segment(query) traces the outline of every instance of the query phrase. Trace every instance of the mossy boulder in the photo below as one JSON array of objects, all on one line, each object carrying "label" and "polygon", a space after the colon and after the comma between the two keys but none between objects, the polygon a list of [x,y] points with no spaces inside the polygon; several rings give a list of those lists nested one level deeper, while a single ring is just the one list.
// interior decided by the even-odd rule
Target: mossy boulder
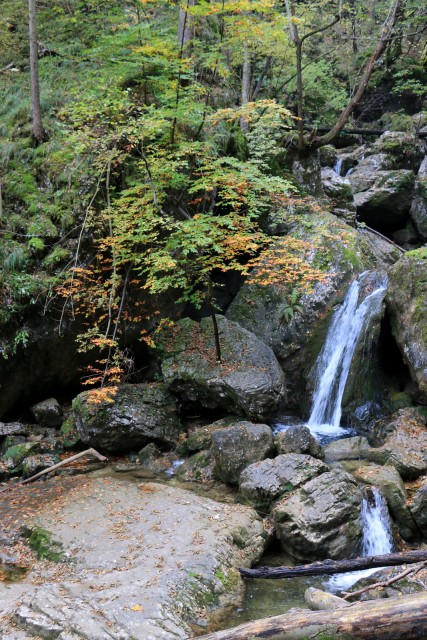
[{"label": "mossy boulder", "polygon": [[[289,237],[275,241],[273,252],[277,257],[276,266],[270,268],[267,283],[260,283],[254,278],[243,285],[227,312],[227,317],[251,331],[272,348],[285,373],[289,405],[299,405],[303,399],[307,376],[323,344],[330,319],[330,314],[336,304],[342,302],[350,282],[360,273],[368,269],[381,268],[397,259],[399,252],[394,249],[390,252],[390,244],[376,237],[364,229],[361,233],[329,213],[301,214],[290,236],[301,242],[300,249],[289,249]],[[324,275],[324,279],[316,281],[292,303],[292,286],[286,285],[287,267],[280,267],[280,260],[288,255],[302,258]]]},{"label": "mossy boulder", "polygon": [[291,453],[280,455],[273,459],[268,459],[249,465],[241,474],[239,480],[239,497],[242,502],[258,509],[268,510],[272,502],[302,485],[311,479],[329,470],[327,465],[313,457],[308,455]]},{"label": "mossy boulder", "polygon": [[179,435],[183,430],[178,417],[176,400],[161,382],[148,384],[124,384],[119,387],[112,402],[105,401],[96,404],[91,402],[90,392],[82,392],[72,403],[72,415],[80,438],[83,443],[106,452],[115,453],[123,453],[131,451],[138,451],[141,447],[150,442],[154,442],[160,446],[170,447],[177,442]]},{"label": "mossy boulder", "polygon": [[425,154],[425,148],[423,142],[415,133],[400,131],[385,131],[371,146],[368,152],[388,154],[392,159],[394,168],[399,169],[404,169],[417,170]]},{"label": "mossy boulder", "polygon": [[38,442],[23,442],[25,443],[16,444],[8,448],[4,453],[0,459],[1,463],[12,473],[19,473],[22,468],[22,464],[25,459],[32,454],[36,453],[40,450],[40,446]]},{"label": "mossy boulder", "polygon": [[409,368],[412,379],[417,386],[422,399],[427,403],[427,246],[423,248],[407,252],[389,271],[389,286],[386,298],[391,320],[392,332],[405,362]]},{"label": "mossy boulder", "polygon": [[301,487],[279,501],[271,513],[275,524],[278,537],[285,551],[298,560],[307,561],[329,558],[334,559],[347,558],[357,554],[360,548],[362,535],[360,515],[361,505],[361,490],[355,479],[344,471],[333,470],[324,473],[310,480]]},{"label": "mossy boulder", "polygon": [[163,340],[164,348],[164,357],[161,365],[165,383],[170,390],[188,403],[212,409],[216,408],[255,420],[264,419],[273,414],[283,401],[283,374],[272,350],[254,335],[234,322],[228,320],[222,316],[217,316],[222,356],[221,363],[216,358],[211,318],[204,318],[199,324],[187,318],[178,322]]}]

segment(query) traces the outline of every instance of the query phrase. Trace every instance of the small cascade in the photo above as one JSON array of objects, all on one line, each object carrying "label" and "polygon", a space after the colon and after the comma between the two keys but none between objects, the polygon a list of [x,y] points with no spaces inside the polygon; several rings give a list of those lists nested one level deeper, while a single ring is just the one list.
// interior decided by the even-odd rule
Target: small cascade
[{"label": "small cascade", "polygon": [[[367,495],[362,501],[361,515],[363,535],[362,542],[362,557],[387,554],[393,552],[393,543],[390,518],[387,505],[385,499],[377,488],[373,486],[366,490]],[[380,570],[376,568],[336,575],[328,580],[327,587],[330,591],[344,591],[360,580]]]},{"label": "small cascade", "polygon": [[340,422],[342,413],[341,404],[353,356],[359,340],[369,322],[380,310],[387,286],[387,276],[378,272],[375,284],[367,287],[369,292],[362,298],[361,293],[372,281],[372,273],[364,272],[351,285],[343,303],[335,314],[329,328],[325,343],[316,363],[317,383],[313,398],[313,406],[307,425],[315,434],[330,436],[339,435],[346,432],[340,427]]},{"label": "small cascade", "polygon": [[337,159],[333,168],[333,170],[337,175],[341,176],[343,161],[341,158],[337,158]]}]

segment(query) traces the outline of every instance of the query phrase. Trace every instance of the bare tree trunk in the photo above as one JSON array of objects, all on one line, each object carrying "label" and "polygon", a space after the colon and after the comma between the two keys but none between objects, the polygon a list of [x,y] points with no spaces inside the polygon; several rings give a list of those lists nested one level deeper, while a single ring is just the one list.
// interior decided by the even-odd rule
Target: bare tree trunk
[{"label": "bare tree trunk", "polygon": [[180,8],[179,12],[178,29],[178,43],[182,52],[188,52],[191,44],[191,41],[194,37],[194,21],[193,17],[189,14],[188,9],[195,5],[195,0],[187,0],[185,10]]},{"label": "bare tree trunk", "polygon": [[33,136],[37,143],[42,143],[45,139],[45,133],[42,126],[39,81],[38,72],[38,46],[37,37],[36,14],[36,0],[28,0],[29,16],[29,33],[30,55],[30,74],[31,96],[32,119],[33,127]]},{"label": "bare tree trunk", "polygon": [[[251,96],[251,58],[249,50],[246,44],[244,46],[244,56],[242,70],[241,97],[241,105],[243,106],[250,102]],[[247,130],[248,126],[248,123],[246,119],[242,117],[240,120],[240,126],[243,131]]]}]

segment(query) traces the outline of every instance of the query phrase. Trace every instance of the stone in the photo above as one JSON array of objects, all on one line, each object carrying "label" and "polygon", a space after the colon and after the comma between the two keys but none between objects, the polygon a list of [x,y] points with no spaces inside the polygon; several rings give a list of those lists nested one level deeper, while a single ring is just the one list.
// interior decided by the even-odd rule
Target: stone
[{"label": "stone", "polygon": [[348,207],[353,206],[353,196],[351,186],[348,178],[339,176],[332,168],[324,168],[321,172],[322,183],[325,194],[334,201],[335,206]]},{"label": "stone", "polygon": [[280,455],[273,459],[268,459],[252,464],[242,471],[239,481],[239,500],[255,508],[268,511],[272,502],[302,485],[312,478],[328,471],[329,467],[322,462],[308,455],[291,453]]},{"label": "stone", "polygon": [[[388,171],[379,171],[370,175],[367,179],[371,184],[364,190],[354,191],[354,200],[357,210],[358,219],[373,228],[388,229],[392,230],[404,227],[407,220],[412,199],[412,191],[415,179],[414,172],[410,170],[392,170]],[[353,188],[355,179],[356,170],[349,178]]]},{"label": "stone", "polygon": [[[222,608],[236,603],[243,594],[243,583],[235,567],[249,567],[260,558],[266,543],[262,521],[253,509],[240,505],[222,504],[183,490],[151,482],[138,484],[109,478],[87,478],[83,479],[58,479],[51,501],[38,506],[34,520],[62,544],[66,557],[72,558],[71,563],[58,564],[47,580],[40,580],[36,566],[31,570],[25,585],[10,584],[0,604],[0,616],[4,622],[0,636],[9,639],[9,631],[21,631],[31,637],[82,640],[131,640],[135,638],[155,640],[184,640],[201,631],[200,624]],[[8,626],[11,618],[16,626]]]},{"label": "stone", "polygon": [[80,442],[80,438],[76,428],[75,422],[72,415],[65,420],[61,426],[60,433],[60,437],[63,448],[73,448]]},{"label": "stone", "polygon": [[[372,241],[373,235],[366,230],[359,232],[329,213],[310,213],[310,215],[301,214],[290,236],[311,245],[309,256],[295,250],[296,257],[305,257],[312,267],[319,269],[325,277],[322,281],[314,282],[311,289],[298,298],[298,307],[289,318],[284,318],[284,307],[289,293],[283,282],[283,273],[279,266],[269,274],[270,283],[261,285],[250,281],[243,285],[227,311],[227,317],[243,326],[272,348],[285,374],[288,406],[300,406],[304,403],[307,373],[315,361],[324,341],[331,313],[335,306],[341,302],[351,281],[361,272],[393,262],[401,253],[396,249],[390,249],[391,244],[377,237]],[[289,250],[286,237],[275,242],[273,249],[279,258]]]},{"label": "stone", "polygon": [[427,403],[427,246],[419,249],[407,252],[399,260],[389,271],[389,286],[386,298],[387,305],[390,315],[392,331],[403,358],[409,369],[412,379],[417,386],[422,399]]},{"label": "stone", "polygon": [[332,145],[325,145],[319,149],[319,158],[321,167],[334,167],[336,163],[337,159],[337,152],[336,148]]},{"label": "stone", "polygon": [[90,392],[83,392],[72,402],[72,412],[78,434],[82,442],[87,445],[106,452],[116,454],[139,450],[143,445],[153,442],[160,446],[170,447],[177,442],[180,433],[183,429],[178,418],[176,401],[161,382],[148,384],[126,384],[120,385],[114,398],[113,402],[104,402],[97,404],[90,403]]},{"label": "stone", "polygon": [[241,472],[249,465],[264,459],[273,452],[273,435],[270,427],[265,424],[256,424],[242,420],[225,429],[218,430],[212,433],[212,454],[215,461],[215,475],[225,483],[237,484]]},{"label": "stone", "polygon": [[63,421],[61,408],[58,402],[55,398],[49,398],[31,407],[29,412],[35,417],[36,422],[46,427],[60,427]]},{"label": "stone", "polygon": [[292,166],[292,173],[298,185],[303,191],[315,196],[320,196],[324,195],[322,184],[319,152],[315,152],[294,160]]},{"label": "stone", "polygon": [[191,456],[176,468],[175,472],[178,477],[187,481],[206,482],[212,480],[214,473],[214,462],[211,450],[208,449],[199,451]]},{"label": "stone", "polygon": [[40,454],[27,456],[22,464],[22,472],[23,478],[27,478],[32,476],[62,461],[58,455],[54,455],[49,453]]},{"label": "stone", "polygon": [[423,140],[415,134],[411,132],[395,131],[385,131],[371,146],[369,152],[384,154],[388,154],[393,163],[393,168],[400,169],[407,169],[415,171],[417,170],[425,154],[425,148]]},{"label": "stone", "polygon": [[393,465],[404,480],[413,480],[422,475],[427,471],[427,430],[425,427],[425,419],[419,414],[415,408],[406,408],[398,411],[392,416],[392,420],[385,428],[387,435],[382,446],[372,450],[375,455],[386,454],[387,464]]},{"label": "stone", "polygon": [[5,452],[10,448],[17,445],[22,444],[27,441],[26,440],[24,436],[7,435],[9,436],[6,436],[1,445],[0,450],[0,455],[4,455]]},{"label": "stone", "polygon": [[411,540],[417,537],[418,532],[415,522],[407,505],[407,496],[405,488],[401,478],[396,469],[392,466],[379,466],[375,464],[361,467],[354,471],[353,474],[356,479],[369,485],[373,485],[379,488],[387,502],[390,514],[396,523],[400,534],[405,540]]},{"label": "stone", "polygon": [[285,430],[280,432],[275,436],[274,441],[279,454],[294,453],[303,454],[307,454],[316,458],[324,459],[325,455],[323,448],[310,431],[309,428],[303,425],[294,425]]},{"label": "stone", "polygon": [[425,484],[417,490],[409,505],[409,508],[413,518],[418,528],[421,532],[425,539],[427,535],[427,484]]},{"label": "stone", "polygon": [[410,211],[410,215],[417,231],[423,239],[427,239],[427,156],[426,156],[420,166],[418,174],[416,179]]},{"label": "stone", "polygon": [[0,422],[0,437],[16,435],[25,436],[29,435],[30,431],[30,425],[25,425],[19,422],[15,422],[7,423]]},{"label": "stone", "polygon": [[385,171],[393,168],[393,164],[391,158],[386,154],[374,154],[376,155],[371,155],[361,160],[360,161],[348,177],[351,188],[353,194],[369,190],[373,185],[376,178],[376,174],[380,171]]},{"label": "stone", "polygon": [[2,456],[0,460],[10,472],[17,473],[21,471],[24,459],[32,454],[37,453],[40,448],[39,443],[35,442],[31,443],[26,441],[26,442],[9,447]]},{"label": "stone", "polygon": [[328,558],[334,559],[347,558],[357,554],[360,548],[362,535],[360,518],[361,502],[361,490],[352,476],[340,470],[332,470],[314,478],[276,504],[272,512],[272,517],[276,527],[277,535],[284,550],[297,560],[304,561],[318,560]]},{"label": "stone", "polygon": [[326,461],[329,463],[334,461],[347,460],[356,460],[366,458],[371,450],[371,447],[366,437],[360,436],[354,436],[356,437],[346,438],[334,441],[325,446],[324,452]]},{"label": "stone", "polygon": [[217,316],[222,355],[222,363],[216,361],[212,323],[211,318],[204,318],[199,324],[187,318],[176,323],[170,336],[165,337],[164,358],[161,365],[165,383],[170,390],[185,401],[210,409],[216,408],[243,416],[253,420],[264,420],[275,412],[283,401],[283,374],[272,350],[254,335],[237,324],[221,316]]}]

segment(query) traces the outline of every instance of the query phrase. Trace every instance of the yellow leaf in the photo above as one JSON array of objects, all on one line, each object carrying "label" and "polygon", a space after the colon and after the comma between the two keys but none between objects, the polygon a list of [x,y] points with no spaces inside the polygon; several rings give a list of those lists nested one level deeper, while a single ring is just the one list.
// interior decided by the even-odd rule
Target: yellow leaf
[{"label": "yellow leaf", "polygon": [[130,606],[130,610],[135,611],[142,611],[143,609],[143,607],[139,604],[137,604],[135,605],[131,607]]}]

